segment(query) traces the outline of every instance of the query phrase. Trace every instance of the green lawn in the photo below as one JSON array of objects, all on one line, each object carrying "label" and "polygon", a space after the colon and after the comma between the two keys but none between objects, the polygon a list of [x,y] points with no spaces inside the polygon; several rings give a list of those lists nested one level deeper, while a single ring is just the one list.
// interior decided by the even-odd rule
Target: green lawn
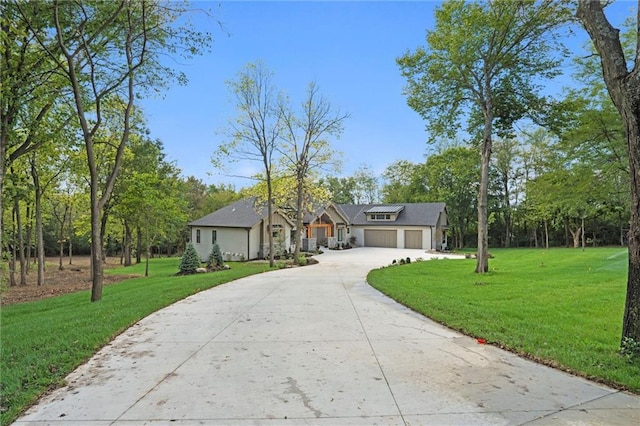
[{"label": "green lawn", "polygon": [[[179,258],[151,259],[149,277],[134,278],[104,287],[102,302],[90,303],[90,293],[86,291],[33,302],[2,307],[0,314],[0,382],[1,408],[0,425],[8,424],[47,390],[62,385],[65,376],[87,360],[98,350],[120,333],[139,320],[165,306],[205,289],[246,276],[266,271],[269,264],[251,263],[230,263],[231,270],[186,276],[173,276],[178,269]],[[144,274],[144,263],[130,268],[104,271],[108,273]]]},{"label": "green lawn", "polygon": [[493,249],[489,274],[474,274],[475,260],[437,260],[384,268],[370,272],[368,279],[371,285],[403,304],[437,321],[462,332],[555,366],[613,385],[640,393],[640,360],[631,361],[618,353],[620,341],[626,288],[627,260],[626,248],[596,248],[583,251],[578,249]]}]

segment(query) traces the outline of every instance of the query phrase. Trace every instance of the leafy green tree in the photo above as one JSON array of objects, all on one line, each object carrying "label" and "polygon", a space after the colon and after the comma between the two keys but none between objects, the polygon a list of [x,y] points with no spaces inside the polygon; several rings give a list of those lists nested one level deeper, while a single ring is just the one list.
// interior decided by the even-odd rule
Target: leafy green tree
[{"label": "leafy green tree", "polygon": [[470,226],[474,223],[473,214],[477,196],[478,177],[480,173],[480,161],[475,149],[467,147],[452,147],[437,155],[430,156],[424,165],[419,169],[419,173],[422,178],[423,194],[420,201],[437,202],[445,202],[446,204],[456,246],[460,248],[465,247],[465,236]]},{"label": "leafy green tree", "polygon": [[[7,1],[0,4],[0,94],[0,211],[4,211],[2,197],[6,172],[16,160],[36,150],[43,144],[50,140],[47,136],[53,123],[60,129],[64,128],[72,117],[70,109],[66,107],[64,97],[66,82],[56,74],[56,62],[48,58],[38,40],[38,36],[44,36],[51,24],[51,16],[41,2],[27,2]],[[4,246],[2,241],[3,231],[3,222],[0,214],[0,260]],[[0,282],[5,281],[0,274]],[[55,49],[49,44],[47,48]]]},{"label": "leafy green tree", "polygon": [[504,247],[509,247],[513,236],[513,223],[512,218],[514,206],[512,205],[515,197],[514,191],[516,188],[521,174],[521,170],[519,166],[520,154],[519,144],[517,140],[513,138],[505,138],[494,141],[494,160],[492,166],[497,176],[497,182],[498,194],[497,198],[498,210],[501,214],[503,221],[504,230],[503,237],[503,243]]},{"label": "leafy green tree", "polygon": [[179,264],[179,272],[182,274],[191,274],[196,273],[196,269],[200,267],[200,260],[195,248],[192,244],[188,244]]},{"label": "leafy green tree", "polygon": [[411,183],[416,172],[416,170],[419,166],[407,160],[400,160],[393,163],[386,168],[382,175],[385,181],[381,191],[383,203],[406,203],[415,201],[415,194],[411,187]]},{"label": "leafy green tree", "polygon": [[568,13],[563,3],[554,0],[532,1],[496,1],[480,3],[452,0],[444,3],[436,11],[435,28],[427,32],[427,48],[419,48],[413,53],[409,52],[397,60],[403,75],[409,81],[405,90],[409,105],[428,121],[427,127],[433,137],[447,135],[452,138],[459,127],[461,114],[471,111],[467,121],[472,132],[480,116],[482,125],[481,171],[478,198],[478,255],[476,273],[488,272],[488,201],[489,169],[494,128],[508,132],[514,122],[542,105],[537,94],[539,79],[553,77],[558,74],[559,60],[553,58],[552,54],[561,51],[552,31],[565,22]]},{"label": "leafy green tree", "polygon": [[[42,5],[53,19],[52,26],[43,33],[33,33],[40,46],[53,46],[44,50],[50,59],[56,63],[56,74],[63,76],[71,91],[76,117],[79,124],[86,150],[90,184],[92,279],[91,301],[101,301],[103,277],[101,229],[104,229],[102,213],[109,200],[119,172],[130,132],[130,120],[136,96],[144,95],[144,89],[158,89],[172,81],[175,76],[182,82],[185,76],[178,76],[159,59],[165,53],[181,52],[188,57],[199,52],[202,46],[206,46],[209,40],[208,36],[174,24],[186,10],[181,6],[173,5],[169,8],[159,2],[132,2],[121,0],[114,2],[93,2],[89,4],[53,1]],[[112,107],[119,106],[122,123],[121,131],[109,137],[109,142],[115,146],[114,163],[104,186],[100,187],[98,167],[99,159],[96,155],[96,135],[103,125],[105,102],[112,101]]]},{"label": "leafy green tree", "polygon": [[355,204],[372,204],[379,201],[379,183],[376,175],[369,165],[362,163],[354,173],[352,177],[354,182],[353,196]]},{"label": "leafy green tree", "polygon": [[355,179],[352,177],[341,177],[327,176],[319,180],[319,185],[324,186],[331,195],[331,200],[338,204],[354,204],[355,202],[354,194],[356,185]]},{"label": "leafy green tree", "polygon": [[621,117],[627,142],[631,195],[631,216],[629,234],[629,260],[627,292],[623,322],[622,342],[630,339],[640,343],[640,39],[637,32],[640,25],[640,10],[636,10],[635,25],[635,58],[631,55],[625,55],[619,31],[610,24],[604,12],[605,3],[586,0],[579,0],[577,12],[577,16],[587,31],[601,59],[602,73],[609,94]]}]

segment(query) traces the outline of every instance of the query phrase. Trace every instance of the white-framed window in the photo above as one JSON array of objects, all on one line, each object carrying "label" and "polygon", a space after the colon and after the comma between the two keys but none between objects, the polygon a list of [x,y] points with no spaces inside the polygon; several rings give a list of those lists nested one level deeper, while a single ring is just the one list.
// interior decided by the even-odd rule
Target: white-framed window
[{"label": "white-framed window", "polygon": [[198,228],[198,230],[196,230],[196,243],[200,243],[201,241],[201,232]]},{"label": "white-framed window", "polygon": [[215,244],[217,241],[217,230],[212,230],[212,244]]},{"label": "white-framed window", "polygon": [[344,228],[338,228],[337,233],[337,240],[340,242],[344,240]]},{"label": "white-framed window", "polygon": [[373,220],[385,221],[389,221],[392,219],[391,214],[372,214],[369,216],[369,220],[375,221]]}]

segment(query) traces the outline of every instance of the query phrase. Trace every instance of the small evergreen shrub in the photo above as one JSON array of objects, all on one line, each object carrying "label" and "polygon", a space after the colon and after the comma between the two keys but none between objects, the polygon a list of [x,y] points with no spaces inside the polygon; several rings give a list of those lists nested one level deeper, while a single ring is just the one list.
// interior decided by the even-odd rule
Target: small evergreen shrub
[{"label": "small evergreen shrub", "polygon": [[200,266],[200,260],[198,255],[193,245],[192,244],[188,244],[179,265],[179,274],[194,274]]},{"label": "small evergreen shrub", "polygon": [[303,266],[307,265],[308,261],[306,256],[302,255],[301,254],[298,258],[298,264],[299,266]]},{"label": "small evergreen shrub", "polygon": [[209,255],[207,263],[207,269],[212,270],[217,270],[222,269],[224,265],[223,258],[219,245],[216,242],[212,247],[211,253]]}]

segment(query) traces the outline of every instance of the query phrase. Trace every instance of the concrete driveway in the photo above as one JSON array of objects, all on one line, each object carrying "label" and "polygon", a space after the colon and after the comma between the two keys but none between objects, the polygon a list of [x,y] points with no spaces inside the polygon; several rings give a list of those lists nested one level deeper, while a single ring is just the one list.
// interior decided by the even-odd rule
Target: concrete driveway
[{"label": "concrete driveway", "polygon": [[301,268],[282,270],[245,278],[198,294],[151,315],[130,328],[67,378],[69,385],[52,393],[18,420],[16,425],[164,425],[173,424],[276,425],[447,425],[583,424],[622,425],[640,424],[640,398],[530,362],[447,329],[403,307],[375,291],[364,282],[367,271],[401,257],[430,257],[421,251],[360,248],[344,251],[330,251],[317,257],[321,264]]}]

